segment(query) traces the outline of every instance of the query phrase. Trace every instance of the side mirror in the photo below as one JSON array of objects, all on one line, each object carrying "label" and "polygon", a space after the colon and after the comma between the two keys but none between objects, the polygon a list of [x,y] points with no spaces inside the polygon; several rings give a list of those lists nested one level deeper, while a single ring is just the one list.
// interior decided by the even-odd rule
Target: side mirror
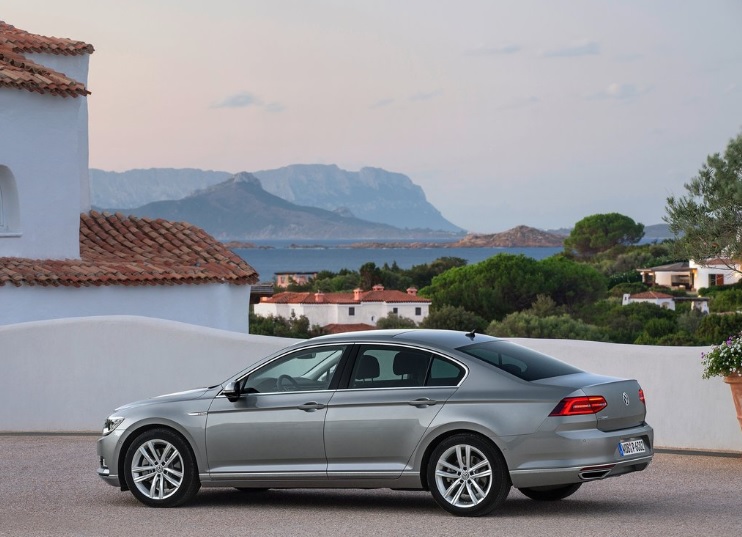
[{"label": "side mirror", "polygon": [[235,382],[228,382],[224,387],[221,393],[231,402],[235,402],[239,399],[241,394],[240,391],[239,383]]}]

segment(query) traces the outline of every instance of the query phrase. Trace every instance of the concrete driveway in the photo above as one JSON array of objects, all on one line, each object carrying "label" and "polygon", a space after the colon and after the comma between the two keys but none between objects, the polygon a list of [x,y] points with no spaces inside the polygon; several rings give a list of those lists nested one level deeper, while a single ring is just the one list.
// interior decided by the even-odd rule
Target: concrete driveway
[{"label": "concrete driveway", "polygon": [[104,484],[96,475],[95,437],[89,436],[28,436],[0,435],[0,536],[181,536],[364,536],[532,536],[624,536],[645,535],[710,537],[738,535],[742,526],[742,458],[716,457],[659,453],[647,471],[585,485],[572,498],[556,503],[536,503],[513,490],[503,508],[491,516],[477,519],[456,518],[439,509],[428,493],[389,491],[272,490],[261,494],[247,494],[229,489],[202,489],[191,504],[177,509],[153,509],[142,506],[129,494]]}]

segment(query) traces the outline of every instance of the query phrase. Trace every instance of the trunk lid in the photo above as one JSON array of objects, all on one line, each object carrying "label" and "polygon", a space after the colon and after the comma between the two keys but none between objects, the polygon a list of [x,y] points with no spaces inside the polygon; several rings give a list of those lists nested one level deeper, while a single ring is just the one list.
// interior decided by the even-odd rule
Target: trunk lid
[{"label": "trunk lid", "polygon": [[544,379],[533,382],[539,384],[560,386],[573,388],[581,391],[588,396],[601,396],[605,398],[607,406],[595,415],[597,420],[597,428],[606,432],[630,428],[643,425],[646,414],[646,407],[640,398],[640,384],[635,380],[630,380],[587,373],[576,374]]}]

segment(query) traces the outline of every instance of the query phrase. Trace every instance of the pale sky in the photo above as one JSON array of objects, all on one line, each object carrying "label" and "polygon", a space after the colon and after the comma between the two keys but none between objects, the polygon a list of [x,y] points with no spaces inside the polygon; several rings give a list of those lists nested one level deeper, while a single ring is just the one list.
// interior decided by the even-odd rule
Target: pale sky
[{"label": "pale sky", "polygon": [[155,167],[191,167],[235,172],[269,169],[300,163],[336,164],[353,172],[367,165],[405,174],[424,189],[429,201],[455,224],[473,232],[499,232],[521,224],[544,228],[566,227],[591,214],[617,211],[647,225],[661,223],[667,195],[683,193],[683,183],[693,177],[710,153],[721,152],[742,127],[742,0],[210,0],[3,0],[0,20],[33,33],[78,39],[94,45],[89,77],[90,167],[116,171]]}]

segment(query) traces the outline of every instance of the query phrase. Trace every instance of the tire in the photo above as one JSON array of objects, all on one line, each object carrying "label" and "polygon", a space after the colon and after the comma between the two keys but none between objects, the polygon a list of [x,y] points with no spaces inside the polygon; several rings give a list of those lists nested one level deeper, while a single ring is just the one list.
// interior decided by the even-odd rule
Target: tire
[{"label": "tire", "polygon": [[169,429],[154,429],[145,432],[134,439],[126,453],[124,469],[125,479],[129,489],[137,500],[150,507],[173,507],[191,500],[200,488],[197,466],[191,448],[181,436]]},{"label": "tire", "polygon": [[556,501],[561,500],[570,496],[576,492],[581,487],[582,483],[576,483],[567,485],[545,487],[523,488],[517,489],[523,494],[532,500],[541,501]]},{"label": "tire", "polygon": [[506,464],[499,450],[490,442],[478,436],[470,434],[460,434],[445,439],[432,450],[427,469],[427,481],[432,495],[440,507],[456,516],[480,516],[488,514],[503,504],[511,487]]}]

